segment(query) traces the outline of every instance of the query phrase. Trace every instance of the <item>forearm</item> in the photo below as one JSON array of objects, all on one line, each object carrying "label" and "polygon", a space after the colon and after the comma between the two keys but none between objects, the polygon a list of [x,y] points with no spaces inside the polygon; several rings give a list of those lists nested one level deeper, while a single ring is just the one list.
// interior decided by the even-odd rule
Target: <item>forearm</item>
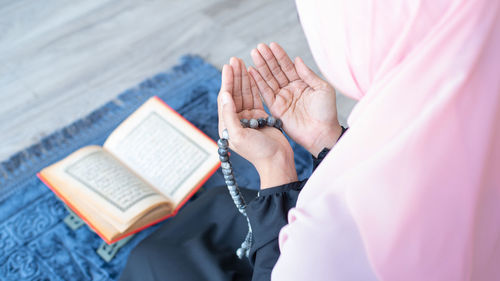
[{"label": "forearm", "polygon": [[282,185],[297,181],[298,179],[294,161],[293,153],[286,152],[288,153],[278,153],[270,159],[260,162],[253,166],[255,166],[260,177],[260,188],[263,189]]}]

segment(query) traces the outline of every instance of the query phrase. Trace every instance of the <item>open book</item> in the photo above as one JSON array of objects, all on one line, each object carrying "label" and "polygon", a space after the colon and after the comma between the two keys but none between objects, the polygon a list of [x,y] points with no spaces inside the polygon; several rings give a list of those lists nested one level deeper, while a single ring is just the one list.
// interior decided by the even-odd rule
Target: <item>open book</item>
[{"label": "open book", "polygon": [[175,214],[179,209],[220,166],[216,143],[191,124],[157,97],[152,97],[116,128],[107,139],[103,146],[88,146],[80,149],[58,162],[44,169],[38,174],[39,178],[94,230],[104,240],[109,244],[147,227]]}]

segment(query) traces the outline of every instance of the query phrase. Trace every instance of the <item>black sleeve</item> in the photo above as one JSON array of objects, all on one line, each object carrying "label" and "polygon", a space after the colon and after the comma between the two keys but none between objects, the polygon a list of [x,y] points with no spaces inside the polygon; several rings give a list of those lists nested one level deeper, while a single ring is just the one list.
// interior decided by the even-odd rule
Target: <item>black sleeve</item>
[{"label": "black sleeve", "polygon": [[321,162],[326,156],[330,150],[331,149],[326,148],[322,148],[324,149],[318,154],[318,158],[317,158],[312,155],[311,154],[313,161],[313,171],[318,167]]},{"label": "black sleeve", "polygon": [[[326,148],[322,148],[324,149],[318,154],[318,158],[317,158],[312,155],[311,154],[313,161],[313,171],[316,169],[321,162],[326,156],[330,150],[331,149]],[[347,130],[348,129],[342,126],[341,125],[342,131],[338,139],[340,139]]]},{"label": "black sleeve", "polygon": [[270,280],[270,274],[280,254],[278,246],[278,235],[281,228],[287,224],[287,215],[289,210],[295,206],[299,193],[306,181],[304,180],[266,189],[259,192],[258,196],[247,205],[247,213],[252,227],[253,237],[253,244],[250,253],[250,262],[254,268],[253,276],[252,280]]},{"label": "black sleeve", "polygon": [[[270,280],[272,270],[280,254],[278,242],[278,236],[280,229],[288,223],[287,218],[288,212],[291,208],[295,207],[298,196],[307,179],[298,181],[275,187],[261,190],[256,198],[249,203],[247,207],[247,214],[252,228],[253,236],[253,244],[250,253],[249,259],[254,269],[252,281],[257,281]],[[325,147],[318,155],[318,159],[313,156],[313,170],[315,170],[320,163],[326,156],[330,150]],[[342,132],[340,136],[347,130],[342,126]]]},{"label": "black sleeve", "polygon": [[[298,181],[275,187],[266,189],[260,191],[255,199],[251,201],[247,207],[247,213],[252,227],[253,237],[253,243],[250,254],[250,262],[254,268],[253,276],[252,280],[270,280],[270,276],[273,268],[280,254],[278,243],[278,235],[281,228],[287,224],[287,216],[288,212],[291,208],[295,207],[298,196],[307,179]],[[313,157],[313,171],[317,167],[327,154],[329,150],[325,148],[318,156],[318,158]]]}]

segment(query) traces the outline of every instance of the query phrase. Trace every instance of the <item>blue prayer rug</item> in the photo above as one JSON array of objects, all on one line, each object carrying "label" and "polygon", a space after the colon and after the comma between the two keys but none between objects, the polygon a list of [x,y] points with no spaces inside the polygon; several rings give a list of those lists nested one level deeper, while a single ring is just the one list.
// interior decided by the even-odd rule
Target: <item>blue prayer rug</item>
[{"label": "blue prayer rug", "polygon": [[[216,98],[220,87],[220,71],[197,56],[184,56],[178,65],[167,71],[159,74],[126,91],[85,117],[50,135],[39,142],[16,154],[0,164],[0,280],[117,280],[132,248],[155,229],[158,225],[149,228],[135,235],[116,255],[109,263],[105,261],[95,252],[103,241],[86,226],[73,231],[62,221],[68,214],[63,203],[36,177],[36,173],[43,168],[63,158],[79,148],[92,144],[102,145],[107,136],[129,115],[150,97],[156,95],[213,139],[218,140],[218,126]],[[259,180],[256,171],[249,163],[237,155],[231,157],[239,186],[259,189]],[[306,178],[311,172],[311,156],[303,149],[292,143],[295,153],[295,160],[299,178]],[[201,190],[225,184],[223,178],[219,170],[205,184]]]}]

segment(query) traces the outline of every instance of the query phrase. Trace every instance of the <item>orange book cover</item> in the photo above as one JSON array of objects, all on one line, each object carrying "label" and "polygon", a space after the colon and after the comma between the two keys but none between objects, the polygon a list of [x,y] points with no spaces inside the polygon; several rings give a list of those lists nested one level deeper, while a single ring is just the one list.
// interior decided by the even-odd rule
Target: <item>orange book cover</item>
[{"label": "orange book cover", "polygon": [[[57,191],[50,182],[49,180],[39,173],[37,173],[37,177],[53,192],[76,214],[96,233],[108,244],[112,244],[124,238],[139,232],[160,222],[168,218],[175,216],[178,212],[186,203],[203,185],[217,170],[221,164],[219,161],[210,171],[187,195],[178,205],[173,212],[165,216],[142,227],[128,233],[122,235],[112,240],[106,239],[104,235],[68,200]],[[154,98],[162,103],[167,109],[181,118],[190,126],[215,144],[217,143],[211,139],[203,132],[186,119],[157,96],[154,96]]]}]

